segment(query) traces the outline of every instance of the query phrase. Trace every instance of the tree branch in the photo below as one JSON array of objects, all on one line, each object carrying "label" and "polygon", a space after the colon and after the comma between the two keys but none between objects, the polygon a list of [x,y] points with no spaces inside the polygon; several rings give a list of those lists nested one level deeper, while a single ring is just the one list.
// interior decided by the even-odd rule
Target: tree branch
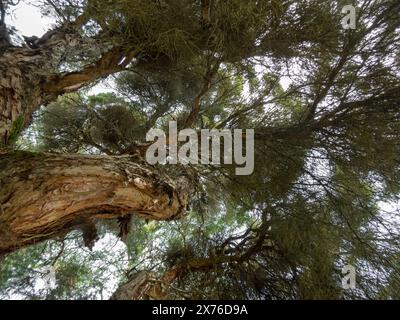
[{"label": "tree branch", "polygon": [[124,70],[135,56],[134,52],[126,54],[119,48],[114,48],[106,53],[93,65],[87,67],[79,71],[53,76],[48,79],[47,83],[44,87],[45,92],[54,95],[58,95],[69,92],[75,91],[96,80]]},{"label": "tree branch", "polygon": [[[230,250],[225,249],[226,243],[223,244],[218,248],[224,251],[206,258],[195,259],[197,258],[191,258],[183,263],[173,267],[166,271],[161,277],[157,277],[154,272],[141,271],[135,274],[124,284],[118,288],[111,298],[113,300],[137,300],[150,298],[158,300],[163,299],[167,299],[169,295],[169,289],[175,280],[186,275],[189,272],[208,272],[218,266],[225,264],[238,263],[242,263],[249,260],[262,249],[271,251],[274,250],[272,245],[265,245],[265,240],[267,240],[268,223],[264,222],[258,230],[250,230],[237,239],[244,239],[242,245]],[[253,231],[256,235],[251,240],[248,245],[245,244],[248,234]]]},{"label": "tree branch", "polygon": [[213,67],[208,70],[206,75],[205,75],[203,88],[202,89],[195,99],[194,102],[191,113],[190,113],[185,122],[184,127],[184,128],[188,128],[192,126],[194,124],[198,117],[201,107],[201,102],[206,93],[210,90],[213,78],[218,71],[221,62],[217,62]]},{"label": "tree branch", "polygon": [[7,253],[27,245],[56,237],[62,232],[99,219],[116,219],[134,213],[141,217],[152,220],[170,220],[178,218],[184,214],[189,201],[190,185],[183,178],[176,182],[165,176],[161,177],[155,169],[145,164],[134,163],[131,157],[120,157],[42,154],[22,152],[4,153],[0,158],[0,253]]}]

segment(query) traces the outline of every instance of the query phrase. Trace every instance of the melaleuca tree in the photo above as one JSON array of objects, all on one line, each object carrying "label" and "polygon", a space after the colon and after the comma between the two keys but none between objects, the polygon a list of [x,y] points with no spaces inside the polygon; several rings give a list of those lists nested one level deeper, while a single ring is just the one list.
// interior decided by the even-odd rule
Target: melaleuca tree
[{"label": "melaleuca tree", "polygon": [[[398,201],[399,161],[399,116],[400,88],[399,5],[397,1],[357,1],[357,29],[343,29],[341,9],[348,2],[338,1],[116,1],[39,1],[45,13],[57,20],[58,27],[38,40],[28,39],[25,47],[8,42],[1,57],[0,133],[3,141],[0,201],[3,212],[0,219],[0,253],[6,254],[28,245],[34,246],[7,256],[3,263],[2,291],[32,297],[63,298],[98,298],[105,285],[94,281],[106,274],[107,259],[101,253],[94,261],[86,258],[85,245],[91,248],[100,235],[106,238],[112,233],[125,241],[128,258],[115,261],[113,271],[121,284],[112,299],[183,299],[286,299],[399,298],[399,219],[397,211],[386,209]],[[209,129],[255,129],[255,172],[250,176],[237,176],[233,166],[180,165],[176,166],[148,166],[143,157],[149,145],[144,138],[150,128],[166,128],[171,120],[177,121],[180,128]],[[60,252],[54,248],[40,254],[44,265],[54,264],[60,270],[56,288],[50,292],[36,292],[30,256],[38,254],[39,242],[50,239],[69,249]],[[357,271],[357,290],[343,290],[341,269],[344,265],[353,265]],[[90,95],[89,87],[104,77],[113,74],[113,93]],[[136,182],[138,177],[150,183],[145,205],[136,199],[143,197]],[[80,230],[84,240],[73,248],[69,233],[73,229]],[[31,190],[35,185],[45,186],[37,196]],[[154,209],[149,202],[168,199]],[[128,199],[122,197],[122,188],[133,195]],[[116,182],[106,174],[110,171],[118,177]],[[1,7],[4,13],[11,9],[8,3]],[[25,196],[30,201],[20,203]]]}]

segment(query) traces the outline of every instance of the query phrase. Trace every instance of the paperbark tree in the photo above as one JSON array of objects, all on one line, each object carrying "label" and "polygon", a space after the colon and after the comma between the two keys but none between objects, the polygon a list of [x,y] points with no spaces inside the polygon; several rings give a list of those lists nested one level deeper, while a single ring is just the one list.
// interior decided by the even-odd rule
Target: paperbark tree
[{"label": "paperbark tree", "polygon": [[[54,8],[53,15],[61,20],[56,28],[40,38],[25,37],[25,44],[12,45],[4,18],[10,2],[0,1],[0,255],[48,239],[61,238],[72,229],[82,229],[86,246],[91,247],[96,237],[95,222],[102,219],[119,219],[121,239],[125,240],[130,254],[126,281],[114,295],[115,299],[166,298],[175,290],[175,298],[302,298],[381,297],[381,292],[391,297],[398,291],[398,230],[393,217],[380,212],[380,203],[398,200],[399,186],[399,36],[398,0],[360,3],[356,30],[342,29],[341,1],[228,1],[72,0],[37,0]],[[145,134],[152,127],[164,128],[170,119],[178,120],[179,126],[201,129],[233,129],[256,128],[255,173],[248,177],[235,176],[231,166],[203,166],[186,168],[194,174],[189,182],[179,167],[152,167],[145,164],[139,154],[146,150]],[[352,262],[364,275],[357,293],[343,293],[340,284],[340,265]],[[197,187],[191,206],[190,219],[175,224],[141,224],[126,238],[133,214],[147,220],[168,220],[182,217],[191,198],[191,186]],[[80,89],[121,70],[126,71],[116,77],[116,94],[91,95]],[[39,109],[38,116],[27,132],[36,134],[35,153],[15,151],[16,142]],[[393,282],[393,289],[376,285],[372,270],[385,275],[383,283]],[[52,266],[57,265],[68,238],[59,253],[50,252]],[[82,260],[78,258],[67,274],[74,276]],[[119,226],[103,225],[117,235]],[[12,265],[7,265],[11,278],[15,272]],[[54,292],[54,297],[65,297],[64,293]],[[287,89],[281,82],[290,79]],[[72,292],[68,280],[65,291]],[[67,154],[76,152],[102,155]],[[257,232],[267,221],[269,226]]]}]

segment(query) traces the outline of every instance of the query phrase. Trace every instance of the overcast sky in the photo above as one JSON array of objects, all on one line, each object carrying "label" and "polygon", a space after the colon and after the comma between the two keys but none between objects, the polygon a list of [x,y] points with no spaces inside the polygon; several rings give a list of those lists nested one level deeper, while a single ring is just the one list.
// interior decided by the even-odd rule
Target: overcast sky
[{"label": "overcast sky", "polygon": [[20,33],[27,36],[32,36],[34,35],[39,37],[45,33],[50,27],[52,22],[50,19],[44,18],[42,16],[39,9],[34,6],[22,2],[15,7],[14,6],[12,14],[7,16],[6,23],[13,26],[17,28]]}]

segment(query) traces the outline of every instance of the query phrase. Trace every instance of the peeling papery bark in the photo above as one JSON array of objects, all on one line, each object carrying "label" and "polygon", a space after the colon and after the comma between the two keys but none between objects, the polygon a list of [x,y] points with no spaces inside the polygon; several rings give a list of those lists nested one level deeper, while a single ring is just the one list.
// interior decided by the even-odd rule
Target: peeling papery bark
[{"label": "peeling papery bark", "polygon": [[166,176],[161,176],[154,167],[149,166],[128,156],[118,157],[29,153],[20,151],[0,154],[0,256],[22,247],[59,236],[85,223],[92,223],[100,219],[113,219],[133,214],[151,220],[170,220],[179,218],[185,213],[190,195],[189,185],[182,176],[176,183]]}]

